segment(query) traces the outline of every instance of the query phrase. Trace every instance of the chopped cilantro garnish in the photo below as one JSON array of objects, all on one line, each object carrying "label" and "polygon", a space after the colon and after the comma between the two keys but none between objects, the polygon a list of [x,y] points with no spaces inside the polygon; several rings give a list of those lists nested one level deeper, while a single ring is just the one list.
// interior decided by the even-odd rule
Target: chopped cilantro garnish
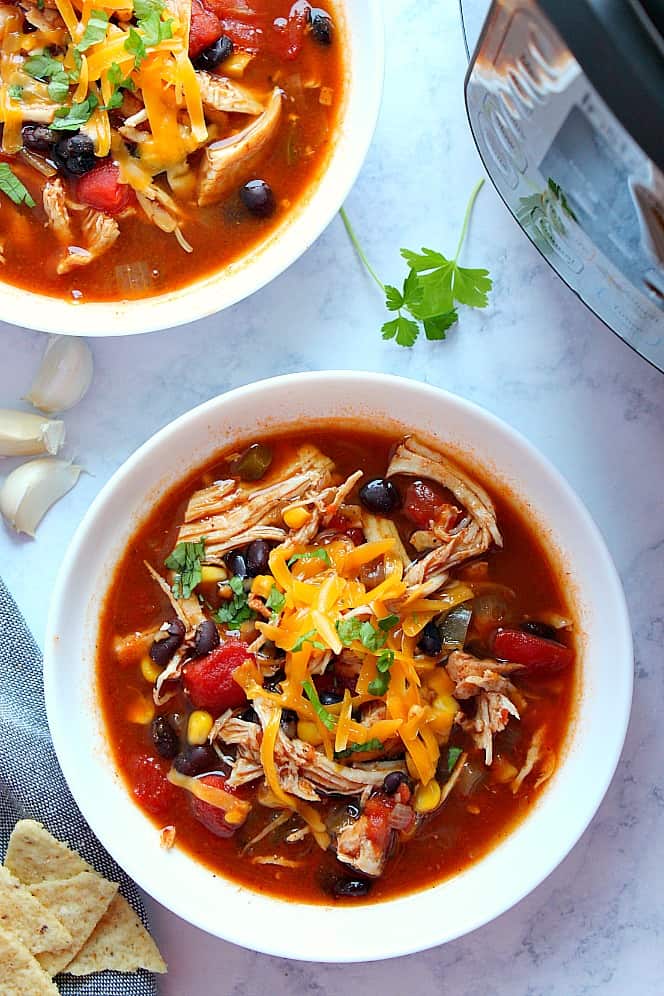
[{"label": "chopped cilantro garnish", "polygon": [[8,87],[8,94],[11,101],[16,102],[21,100],[23,92],[23,87],[17,84],[13,84]]},{"label": "chopped cilantro garnish", "polygon": [[387,639],[387,632],[375,629],[370,622],[361,620],[357,617],[337,620],[336,627],[341,642],[346,646],[350,646],[353,642],[358,641],[369,651],[375,652],[383,647]]},{"label": "chopped cilantro garnish", "polygon": [[230,579],[228,583],[233,593],[232,598],[216,612],[216,620],[232,629],[238,629],[242,623],[255,618],[255,614],[248,604],[248,596],[244,589],[244,583],[242,578],[235,576]]},{"label": "chopped cilantro garnish", "polygon": [[341,759],[349,757],[357,753],[364,753],[374,751],[382,750],[384,745],[378,738],[373,738],[361,744],[349,744],[347,748],[338,752],[334,752],[335,759]]},{"label": "chopped cilantro garnish", "polygon": [[286,599],[285,595],[279,591],[275,584],[271,590],[265,603],[267,608],[272,612],[272,621],[276,620],[284,607]]},{"label": "chopped cilantro garnish", "polygon": [[25,71],[33,78],[48,81],[48,92],[50,99],[57,103],[62,103],[68,95],[70,83],[76,81],[78,77],[78,72],[70,74],[66,72],[62,62],[54,58],[46,52],[30,57],[24,64]]},{"label": "chopped cilantro garnish", "polygon": [[447,769],[448,773],[452,772],[458,760],[462,753],[462,749],[458,747],[449,747],[447,754]]},{"label": "chopped cilantro garnish", "polygon": [[291,649],[290,653],[296,653],[301,651],[305,643],[309,643],[313,648],[320,650],[325,650],[326,648],[324,644],[315,638],[317,634],[315,629],[312,629],[299,638]]},{"label": "chopped cilantro garnish", "polygon": [[120,66],[114,62],[110,66],[107,74],[109,82],[118,90],[120,89],[135,90],[135,84],[130,76],[124,77]]},{"label": "chopped cilantro garnish", "polygon": [[93,9],[91,13],[83,35],[80,41],[75,46],[79,53],[83,53],[92,46],[104,40],[108,28],[109,18],[108,13],[103,10]]},{"label": "chopped cilantro garnish", "polygon": [[391,676],[390,670],[394,662],[395,656],[394,651],[387,649],[381,652],[376,662],[377,672],[376,678],[371,681],[368,686],[368,690],[370,694],[378,696],[385,695],[389,687]]},{"label": "chopped cilantro garnish", "polygon": [[333,731],[336,727],[336,721],[334,717],[321,703],[315,687],[312,682],[307,680],[303,682],[303,688],[306,695],[313,707],[316,714],[323,724],[328,730]]},{"label": "chopped cilantro garnish", "polygon": [[319,559],[325,562],[329,566],[331,566],[331,561],[328,552],[322,548],[320,548],[310,551],[293,555],[288,561],[288,565],[289,567],[298,561],[307,561],[315,559]]},{"label": "chopped cilantro garnish", "polygon": [[197,542],[185,542],[179,543],[165,561],[165,566],[176,573],[171,587],[175,599],[188,598],[201,580],[201,563],[205,555],[205,538]]},{"label": "chopped cilantro garnish", "polygon": [[382,337],[387,340],[394,339],[399,346],[412,347],[423,329],[427,340],[440,340],[446,338],[446,333],[458,320],[457,304],[478,308],[486,308],[492,283],[487,270],[461,267],[458,260],[467,232],[470,216],[478,193],[484,181],[480,180],[472,192],[467,206],[460,237],[454,257],[450,260],[441,253],[425,248],[419,253],[406,249],[400,251],[409,268],[401,290],[394,286],[384,284],[372,268],[361,246],[344,208],[340,213],[350,239],[367,271],[385,295],[385,301],[388,311],[397,313],[396,317],[382,326]]},{"label": "chopped cilantro garnish", "polygon": [[12,171],[7,163],[0,163],[0,190],[4,193],[17,205],[24,204],[31,208],[35,207],[35,202],[27,189],[16,175]]},{"label": "chopped cilantro garnish", "polygon": [[379,620],[379,628],[383,631],[388,631],[392,629],[399,621],[399,615],[393,614],[385,617]]},{"label": "chopped cilantro garnish", "polygon": [[147,50],[141,35],[132,27],[129,31],[129,37],[125,40],[124,45],[125,50],[134,56],[134,67],[138,69],[147,56]]},{"label": "chopped cilantro garnish", "polygon": [[51,130],[60,130],[73,131],[78,129],[88,121],[94,111],[99,105],[99,101],[95,94],[89,93],[87,98],[83,102],[61,107],[56,109],[54,119],[50,126]]}]

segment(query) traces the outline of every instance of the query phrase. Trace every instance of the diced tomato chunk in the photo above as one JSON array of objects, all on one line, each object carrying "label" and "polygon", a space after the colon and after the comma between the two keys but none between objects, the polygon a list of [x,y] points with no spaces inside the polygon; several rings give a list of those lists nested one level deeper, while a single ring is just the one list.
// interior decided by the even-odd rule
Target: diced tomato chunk
[{"label": "diced tomato chunk", "polygon": [[176,795],[175,788],[167,779],[159,762],[154,758],[143,755],[136,759],[133,766],[132,778],[134,795],[144,808],[153,815],[159,817],[165,817]]},{"label": "diced tomato chunk", "polygon": [[532,635],[517,629],[502,628],[497,630],[493,642],[493,652],[497,658],[524,666],[528,675],[552,673],[571,665],[574,655],[571,649],[555,641]]},{"label": "diced tomato chunk", "polygon": [[101,163],[79,179],[77,183],[76,196],[79,201],[95,209],[111,215],[117,214],[124,210],[135,198],[133,191],[128,185],[120,182],[120,172],[118,166],[108,160]]},{"label": "diced tomato chunk", "polygon": [[438,513],[446,503],[440,492],[430,483],[420,480],[415,480],[409,484],[405,494],[403,509],[405,515],[415,524],[426,529],[432,520],[436,519]]},{"label": "diced tomato chunk", "polygon": [[310,6],[307,0],[297,0],[292,6],[285,24],[277,22],[273,25],[273,34],[270,40],[270,48],[273,54],[287,60],[295,60],[302,50]]},{"label": "diced tomato chunk", "polygon": [[[223,34],[229,38],[235,46],[253,54],[257,53],[265,48],[265,29],[258,24],[251,24],[235,19],[222,17],[220,22]],[[207,0],[208,4],[214,9],[215,0]]]},{"label": "diced tomato chunk", "polygon": [[211,7],[209,2],[204,5],[200,0],[192,0],[189,42],[189,57],[194,59],[221,37],[224,32],[219,18]]},{"label": "diced tomato chunk", "polygon": [[[231,837],[242,824],[231,824],[226,821],[226,815],[224,810],[210,804],[191,795],[191,807],[194,817],[211,832],[219,837],[226,838]],[[225,777],[219,774],[209,774],[198,779],[205,784],[222,790],[232,795],[236,794],[236,790],[228,786]]]},{"label": "diced tomato chunk", "polygon": [[374,795],[367,802],[362,813],[367,818],[367,837],[374,843],[377,848],[382,849],[386,846],[390,833],[390,815],[396,800],[380,795]]},{"label": "diced tomato chunk", "polygon": [[186,666],[183,679],[184,686],[195,708],[205,709],[217,716],[229,708],[238,708],[247,702],[245,693],[233,678],[233,672],[247,660],[255,661],[253,655],[248,653],[246,644],[238,640],[228,640],[204,657],[189,662]]}]

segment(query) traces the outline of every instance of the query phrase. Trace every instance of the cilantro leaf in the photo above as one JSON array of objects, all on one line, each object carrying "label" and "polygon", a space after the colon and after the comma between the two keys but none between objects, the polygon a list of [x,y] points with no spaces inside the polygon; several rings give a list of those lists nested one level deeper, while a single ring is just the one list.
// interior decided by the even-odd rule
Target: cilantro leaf
[{"label": "cilantro leaf", "polygon": [[396,343],[402,346],[409,347],[413,346],[419,335],[419,329],[416,322],[399,315],[396,319],[383,325],[381,329],[382,337],[385,340],[395,339]]},{"label": "cilantro leaf", "polygon": [[368,688],[369,693],[373,695],[380,696],[385,695],[389,687],[391,676],[390,670],[394,662],[395,656],[394,651],[388,649],[382,651],[377,660],[377,676],[369,683]]},{"label": "cilantro leaf", "polygon": [[353,642],[358,641],[367,649],[372,652],[376,652],[383,647],[387,639],[387,632],[382,629],[377,631],[368,620],[361,621],[357,616],[346,619],[339,619],[336,623],[337,632],[342,643],[346,646],[350,646]]},{"label": "cilantro leaf", "polygon": [[132,27],[129,31],[129,37],[125,40],[124,45],[125,50],[134,56],[134,67],[138,69],[147,56],[147,50],[141,35]]},{"label": "cilantro leaf", "polygon": [[68,97],[70,83],[68,77],[64,74],[60,74],[53,77],[48,84],[47,89],[50,98],[56,103],[61,103]]},{"label": "cilantro leaf", "polygon": [[276,619],[282,611],[284,607],[286,599],[285,595],[279,591],[275,584],[271,590],[265,603],[266,607],[272,612],[272,622]]},{"label": "cilantro leaf", "polygon": [[448,773],[452,772],[458,760],[462,753],[462,749],[458,747],[449,747],[447,754],[447,769]]},{"label": "cilantro leaf", "polygon": [[289,567],[298,561],[308,561],[314,559],[319,559],[325,562],[329,566],[331,566],[331,561],[328,552],[322,548],[319,548],[312,551],[296,554],[291,557],[287,562]]},{"label": "cilantro leaf", "polygon": [[312,629],[299,638],[291,649],[290,653],[296,653],[301,651],[305,643],[309,643],[313,648],[320,650],[325,650],[326,648],[324,644],[320,641],[315,639],[317,633],[315,629]]},{"label": "cilantro leaf", "polygon": [[[484,309],[488,303],[488,295],[493,285],[487,269],[462,267],[458,261],[464,243],[473,206],[484,181],[480,180],[472,192],[466,210],[461,233],[454,258],[448,258],[442,253],[424,247],[419,253],[408,249],[401,249],[401,255],[409,267],[401,292],[395,285],[383,283],[372,268],[361,246],[344,208],[340,213],[348,235],[361,261],[374,281],[385,295],[385,303],[388,311],[397,313],[395,318],[384,323],[381,328],[382,338],[408,348],[416,343],[422,327],[429,342],[446,339],[446,332],[459,320],[455,304]],[[569,208],[559,187],[550,180],[549,187],[564,209],[569,212]]]},{"label": "cilantro leaf", "polygon": [[56,109],[54,119],[50,126],[51,130],[62,130],[73,131],[77,130],[88,121],[90,117],[99,104],[97,97],[93,93],[89,93],[87,98],[83,102],[61,107]]},{"label": "cilantro leaf", "polygon": [[144,38],[144,43],[147,48],[156,46],[162,41],[172,37],[172,25],[170,19],[163,21],[158,12],[152,12],[144,19],[139,19],[139,26],[143,32]]},{"label": "cilantro leaf", "polygon": [[178,544],[164,562],[166,567],[175,572],[172,587],[172,591],[175,599],[189,598],[194,590],[201,580],[201,563],[205,555],[205,540],[203,537],[199,542],[183,542]]},{"label": "cilantro leaf", "polygon": [[384,746],[383,742],[376,738],[373,738],[361,744],[349,744],[347,748],[338,752],[334,752],[335,759],[340,759],[349,757],[357,753],[366,753],[366,752],[382,750]]},{"label": "cilantro leaf", "polygon": [[93,9],[91,13],[83,35],[80,41],[75,46],[79,53],[83,53],[96,44],[104,40],[108,28],[109,16],[106,11],[98,9]]},{"label": "cilantro leaf", "polygon": [[15,102],[21,100],[23,92],[23,87],[17,84],[13,84],[8,87],[8,94],[11,101]]},{"label": "cilantro leaf", "polygon": [[245,591],[243,579],[238,576],[234,576],[229,579],[228,584],[232,592],[232,598],[217,610],[215,617],[218,622],[233,630],[239,629],[242,623],[254,619],[256,614],[248,605],[248,595]]},{"label": "cilantro leaf", "polygon": [[35,202],[27,189],[21,181],[12,171],[7,163],[2,162],[0,165],[0,190],[8,196],[13,203],[17,205],[24,204],[31,208],[35,207]]},{"label": "cilantro leaf", "polygon": [[336,721],[334,717],[321,703],[315,687],[311,681],[308,680],[303,682],[303,688],[306,696],[311,703],[317,716],[328,730],[334,731],[336,727]]},{"label": "cilantro leaf", "polygon": [[379,620],[379,627],[382,631],[389,632],[389,630],[393,629],[399,621],[399,616],[395,614],[391,614]]},{"label": "cilantro leaf", "polygon": [[135,84],[130,76],[124,77],[120,66],[114,62],[110,66],[107,74],[109,82],[118,90],[120,89],[135,90]]},{"label": "cilantro leaf", "polygon": [[[62,103],[67,97],[70,84],[73,80],[65,70],[62,62],[54,58],[47,53],[31,56],[24,64],[24,69],[32,78],[49,81],[47,89],[49,96],[55,103]],[[74,76],[79,75],[75,72]]]}]

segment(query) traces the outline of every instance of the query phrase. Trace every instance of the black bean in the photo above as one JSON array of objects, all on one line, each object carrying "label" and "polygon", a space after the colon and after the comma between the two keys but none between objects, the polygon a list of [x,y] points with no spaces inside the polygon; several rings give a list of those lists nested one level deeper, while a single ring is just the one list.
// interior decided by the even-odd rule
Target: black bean
[{"label": "black bean", "polygon": [[54,161],[58,167],[74,175],[82,175],[93,169],[96,164],[93,140],[87,135],[78,133],[73,135],[66,136],[59,139],[54,147],[53,154]]},{"label": "black bean", "polygon": [[239,551],[234,551],[226,555],[225,560],[227,566],[232,575],[244,579],[248,577],[248,571],[245,558]]},{"label": "black bean", "polygon": [[[186,630],[184,625],[180,619],[174,619],[168,623],[168,627],[165,631],[161,631],[159,636],[154,641],[150,648],[149,655],[155,664],[161,667],[165,667],[179,648],[183,642]],[[162,639],[161,632],[166,634]]]},{"label": "black bean", "polygon": [[397,488],[390,480],[377,478],[368,482],[359,490],[359,496],[362,503],[370,512],[379,515],[388,515],[398,510],[401,505],[401,497]]},{"label": "black bean", "polygon": [[163,715],[159,715],[153,720],[151,729],[152,739],[156,750],[160,756],[166,759],[173,759],[177,754],[179,750],[179,740],[177,735],[167,716]]},{"label": "black bean", "polygon": [[525,633],[542,638],[551,640],[558,641],[558,635],[555,628],[545,623],[534,620],[529,620],[521,623],[521,628]]},{"label": "black bean", "polygon": [[266,181],[259,179],[249,181],[240,189],[240,197],[246,209],[256,216],[262,218],[270,217],[276,209],[276,201],[271,187]]},{"label": "black bean", "polygon": [[248,723],[252,723],[260,725],[260,721],[258,715],[253,707],[250,706],[241,713],[238,717],[241,720]]},{"label": "black bean", "polygon": [[220,645],[220,637],[216,625],[212,620],[206,619],[198,625],[195,631],[194,641],[194,645],[192,649],[192,656],[196,658],[205,656]]},{"label": "black bean", "polygon": [[33,152],[44,154],[49,154],[58,139],[57,134],[45,125],[31,124],[23,125],[22,132],[22,139],[24,147]]},{"label": "black bean", "polygon": [[386,775],[383,784],[383,788],[386,794],[390,795],[394,795],[402,784],[408,782],[408,778],[406,774],[400,771],[393,771]]},{"label": "black bean", "polygon": [[324,690],[319,693],[319,699],[322,705],[330,705],[338,703],[343,700],[343,694],[332,690]]},{"label": "black bean", "polygon": [[175,757],[174,766],[177,771],[188,776],[195,776],[207,771],[216,770],[219,766],[219,760],[214,750],[209,744],[197,746],[190,746]]},{"label": "black bean", "polygon": [[309,18],[311,26],[311,33],[315,40],[320,44],[328,46],[332,44],[334,31],[332,19],[330,15],[324,10],[320,8],[310,8],[309,13]]},{"label": "black bean", "polygon": [[294,739],[297,734],[297,725],[298,717],[296,711],[289,709],[283,709],[280,722],[284,734],[290,739]]},{"label": "black bean", "polygon": [[419,640],[417,646],[420,651],[427,656],[436,657],[441,654],[442,648],[442,638],[439,629],[432,620],[423,629]]},{"label": "black bean", "polygon": [[232,55],[234,48],[233,43],[229,37],[223,35],[200,53],[193,61],[195,68],[200,70],[213,71],[220,63],[224,61]]},{"label": "black bean", "polygon": [[333,895],[337,898],[360,898],[368,895],[371,889],[371,883],[368,879],[359,878],[340,878],[334,881],[332,888]]},{"label": "black bean", "polygon": [[269,573],[269,558],[271,547],[269,543],[265,540],[255,540],[248,546],[246,554],[246,564],[248,573],[250,577]]}]

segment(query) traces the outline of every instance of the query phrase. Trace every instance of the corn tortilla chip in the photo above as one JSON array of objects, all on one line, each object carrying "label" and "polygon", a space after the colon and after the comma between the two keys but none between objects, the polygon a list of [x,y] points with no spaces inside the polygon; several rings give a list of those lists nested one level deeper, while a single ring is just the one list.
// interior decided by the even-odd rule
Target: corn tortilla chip
[{"label": "corn tortilla chip", "polygon": [[52,910],[69,931],[72,937],[72,943],[57,951],[40,953],[37,958],[43,968],[52,975],[56,975],[70,963],[83,946],[106,911],[117,891],[117,885],[109,882],[94,873],[85,871],[69,879],[43,882],[31,886],[32,893],[43,905]]},{"label": "corn tortilla chip", "polygon": [[4,864],[16,878],[29,885],[52,879],[68,879],[82,872],[94,870],[80,856],[50,834],[41,824],[31,820],[21,820],[14,827],[8,846]]},{"label": "corn tortilla chip", "polygon": [[15,935],[10,933],[0,926],[0,992],[5,996],[58,996],[58,989],[27,948]]},{"label": "corn tortilla chip", "polygon": [[67,946],[73,940],[68,931],[52,912],[42,905],[23,884],[4,867],[0,865],[0,926],[17,936],[33,955]]},{"label": "corn tortilla chip", "polygon": [[65,972],[78,976],[109,969],[121,972],[132,972],[142,968],[157,973],[165,973],[167,969],[154,941],[125,899],[119,893],[113,899],[108,909],[79,953],[67,967]]}]

